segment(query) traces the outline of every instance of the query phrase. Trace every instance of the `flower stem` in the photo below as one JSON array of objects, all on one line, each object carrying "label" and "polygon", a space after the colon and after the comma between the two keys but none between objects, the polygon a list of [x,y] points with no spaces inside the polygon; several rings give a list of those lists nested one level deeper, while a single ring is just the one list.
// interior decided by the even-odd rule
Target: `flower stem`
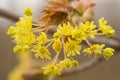
[{"label": "flower stem", "polygon": [[105,35],[102,33],[98,33],[95,35],[99,36],[100,35]]},{"label": "flower stem", "polygon": [[55,64],[57,62],[58,58],[60,52],[58,52],[55,56],[53,60],[53,64]]},{"label": "flower stem", "polygon": [[85,40],[88,45],[91,46],[93,45],[91,42],[86,39],[87,40]]},{"label": "flower stem", "polygon": [[46,48],[47,48],[53,43],[53,39],[47,44]]},{"label": "flower stem", "polygon": [[64,43],[65,45],[64,40],[62,37],[62,40],[63,48],[64,58],[67,58],[65,50],[65,46]]},{"label": "flower stem", "polygon": [[39,33],[46,30],[48,27],[41,27],[43,28],[39,28],[35,30],[32,30],[33,33]]}]

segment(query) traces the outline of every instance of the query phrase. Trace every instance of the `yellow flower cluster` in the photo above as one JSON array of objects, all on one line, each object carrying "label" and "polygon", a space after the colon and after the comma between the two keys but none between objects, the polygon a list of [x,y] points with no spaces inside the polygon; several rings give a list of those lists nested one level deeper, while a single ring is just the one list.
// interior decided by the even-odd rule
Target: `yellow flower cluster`
[{"label": "yellow flower cluster", "polygon": [[71,56],[75,56],[76,54],[80,54],[81,47],[78,43],[77,41],[73,40],[72,41],[69,37],[68,40],[65,44],[65,52],[66,52],[68,57]]},{"label": "yellow flower cluster", "polygon": [[105,48],[103,51],[103,55],[106,60],[108,60],[112,55],[113,57],[114,49],[110,48]]},{"label": "yellow flower cluster", "polygon": [[[94,39],[97,34],[104,34],[104,33],[101,28],[97,29],[95,24],[93,23],[95,22],[91,22],[81,23],[80,26],[76,27],[72,26],[69,22],[59,25],[59,29],[58,27],[57,33],[56,31],[53,36],[54,36],[54,42],[52,46],[56,53],[60,52],[63,47],[65,59],[64,60],[59,62],[58,64],[54,65],[54,68],[57,69],[58,72],[53,72],[52,70],[49,72],[53,74],[60,73],[61,69],[71,67],[69,66],[74,67],[76,66],[71,65],[72,63],[70,59],[71,58],[77,54],[80,54],[80,52],[82,45],[80,44],[83,40],[86,41],[89,37]],[[113,55],[114,49],[110,48],[105,48],[105,45],[103,44],[99,45],[101,44],[93,44],[89,43],[90,48],[87,48],[82,51],[86,53],[90,56],[94,53],[96,57],[97,56],[103,55],[105,59],[108,59]],[[105,19],[103,22],[101,22],[100,26],[104,24],[105,23]],[[50,66],[48,66],[44,68],[44,70],[48,68]],[[74,61],[77,66],[77,63],[75,59]],[[44,72],[47,74],[49,74],[46,71]],[[101,31],[103,33],[100,33],[100,29]],[[110,33],[108,30],[107,33]],[[113,30],[112,27],[111,30]],[[113,32],[112,34],[114,34]]]},{"label": "yellow flower cluster", "polygon": [[35,45],[32,50],[32,52],[36,53],[35,54],[35,57],[38,58],[40,57],[42,59],[51,59],[50,55],[51,55],[48,49],[44,46],[39,45]]},{"label": "yellow flower cluster", "polygon": [[[105,59],[108,59],[113,55],[114,49],[108,47],[107,49],[104,44],[91,44],[88,40],[88,38],[90,38],[94,39],[96,35],[100,34],[105,35],[108,37],[112,37],[113,36],[115,32],[112,28],[111,26],[107,25],[107,21],[103,18],[99,20],[99,26],[101,26],[97,29],[95,24],[93,23],[95,22],[88,22],[82,23],[78,26],[74,26],[69,22],[61,24],[59,26],[57,30],[53,35],[53,38],[51,39],[48,38],[46,33],[41,31],[43,29],[43,30],[47,27],[42,27],[42,29],[40,27],[37,29],[41,29],[38,35],[31,31],[33,31],[32,24],[32,10],[29,8],[28,7],[25,11],[24,10],[25,16],[21,18],[20,19],[16,24],[16,26],[12,26],[8,29],[7,34],[12,36],[14,39],[14,43],[15,41],[16,45],[13,50],[14,50],[15,53],[23,52],[27,52],[30,51],[34,53],[36,58],[45,59],[51,59],[51,54],[48,48],[52,46],[52,49],[57,53],[55,57],[54,59],[53,57],[53,63],[41,68],[44,70],[44,74],[46,75],[51,74],[55,76],[56,75],[60,75],[62,70],[66,68],[70,68],[75,67],[79,64],[78,63],[77,61],[73,59],[73,56],[80,55],[80,53],[82,46],[81,42],[84,41],[88,42],[89,48],[83,49],[83,52],[87,53],[90,57],[92,54],[96,54],[94,55],[97,56],[103,55]],[[61,51],[63,51],[63,54],[60,55],[64,55],[64,59],[58,62],[58,57]]]},{"label": "yellow flower cluster", "polygon": [[51,56],[51,54],[48,49],[45,45],[48,41],[49,39],[48,40],[47,35],[43,32],[41,32],[39,36],[36,36],[35,42],[31,49],[32,52],[35,53],[35,57],[37,58],[46,59],[51,59],[50,54]]},{"label": "yellow flower cluster", "polygon": [[82,52],[86,52],[90,57],[92,54],[93,53],[95,53],[96,56],[98,56],[102,54],[102,49],[106,46],[104,44],[98,45],[100,44],[95,44],[91,46],[90,47],[90,48],[83,49],[85,50]]},{"label": "yellow flower cluster", "polygon": [[43,71],[44,75],[47,75],[51,74],[53,76],[61,75],[62,70],[68,68],[77,67],[78,66],[78,62],[76,60],[72,60],[68,58],[65,59],[61,61],[57,64],[52,64],[45,66],[47,67],[43,67],[41,68],[45,71],[44,72]]},{"label": "yellow flower cluster", "polygon": [[115,31],[115,29],[114,31],[110,25],[107,25],[107,21],[105,20],[103,19],[105,18],[101,18],[99,21],[100,29],[104,35],[106,35],[108,37],[112,37],[114,35]]},{"label": "yellow flower cluster", "polygon": [[59,62],[57,65],[58,67],[62,69],[67,68],[77,67],[78,66],[78,62],[76,60],[72,60],[68,58],[64,59],[64,60]]},{"label": "yellow flower cluster", "polygon": [[68,36],[72,34],[73,27],[69,22],[61,25],[59,25],[59,28],[57,32],[61,34],[62,35]]},{"label": "yellow flower cluster", "polygon": [[44,67],[41,68],[44,70],[43,74],[46,75],[52,74],[50,75],[54,76],[61,75],[61,70],[55,65],[52,64],[48,65]]},{"label": "yellow flower cluster", "polygon": [[14,51],[15,53],[23,51],[21,52],[25,52],[29,50],[31,44],[32,45],[34,43],[35,39],[35,35],[31,32],[32,28],[32,16],[29,16],[25,15],[24,17],[20,18],[20,19],[16,24],[16,26],[12,26],[8,29],[7,34],[12,36],[14,38],[14,42],[17,44],[14,48]]},{"label": "yellow flower cluster", "polygon": [[36,40],[40,45],[41,43],[41,45],[46,43],[48,40],[47,35],[45,33],[41,32],[40,36],[37,36]]},{"label": "yellow flower cluster", "polygon": [[90,57],[94,52],[95,56],[100,56],[101,54],[105,57],[104,58],[108,60],[113,54],[114,50],[115,49],[109,48],[103,48],[106,46],[104,44],[98,45],[100,44],[95,44],[91,46],[90,47],[90,48],[83,49],[85,50],[83,52],[87,53]]},{"label": "yellow flower cluster", "polygon": [[96,25],[95,26],[94,22],[86,22],[85,24],[81,23],[80,28],[80,29],[84,34],[85,38],[92,37],[90,38],[95,38],[95,36],[97,32]]}]

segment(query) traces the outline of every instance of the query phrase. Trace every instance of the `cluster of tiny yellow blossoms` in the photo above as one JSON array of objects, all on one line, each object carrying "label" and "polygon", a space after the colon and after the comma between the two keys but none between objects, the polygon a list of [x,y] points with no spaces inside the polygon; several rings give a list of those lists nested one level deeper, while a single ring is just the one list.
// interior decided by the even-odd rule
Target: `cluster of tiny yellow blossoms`
[{"label": "cluster of tiny yellow blossoms", "polygon": [[12,36],[14,39],[15,44],[16,42],[16,46],[14,47],[14,51],[15,53],[22,52],[26,52],[30,49],[30,45],[32,45],[34,43],[35,39],[35,35],[31,32],[32,28],[32,15],[25,15],[24,17],[20,18],[20,19],[16,24],[16,26],[10,26],[10,27],[7,32],[7,34]]},{"label": "cluster of tiny yellow blossoms", "polygon": [[[105,47],[105,45],[103,44],[93,44],[88,41],[88,38],[92,38],[93,39],[97,36],[101,34],[101,35],[105,35],[107,37],[111,37],[113,36],[115,32],[112,28],[111,26],[107,25],[107,21],[103,18],[99,20],[99,28],[96,28],[96,24],[95,26],[94,22],[88,22],[82,23],[78,26],[74,26],[69,22],[64,23],[59,25],[58,29],[57,30],[53,35],[53,38],[48,38],[47,34],[43,31],[42,32],[43,27],[37,27],[42,30],[37,30],[39,31],[38,34],[34,33],[34,29],[35,31],[37,28],[32,28],[32,10],[29,8],[27,8],[24,13],[26,15],[17,22],[16,26],[12,26],[8,29],[7,34],[10,35],[14,38],[14,43],[15,41],[16,45],[13,50],[14,50],[15,53],[30,52],[35,53],[35,57],[37,58],[50,60],[51,59],[53,60],[53,63],[43,67],[42,67],[44,75],[48,75],[50,74],[54,76],[59,75],[61,74],[62,70],[66,69],[67,68],[77,67],[78,66],[78,62],[74,59],[73,60],[73,56],[80,55],[80,51],[83,50],[82,52],[85,54],[87,54],[89,56],[93,55],[97,56],[101,56],[101,55],[106,59],[108,59],[113,55],[114,49],[113,49],[109,47]],[[52,48],[56,54],[54,58],[51,58],[51,53],[49,50],[49,47],[53,47]],[[80,44],[84,41],[86,41],[86,42],[89,46],[88,48],[82,49],[82,44]],[[64,59],[60,61],[58,61],[59,55],[63,55],[64,57]],[[59,53],[62,52],[62,54]]]}]

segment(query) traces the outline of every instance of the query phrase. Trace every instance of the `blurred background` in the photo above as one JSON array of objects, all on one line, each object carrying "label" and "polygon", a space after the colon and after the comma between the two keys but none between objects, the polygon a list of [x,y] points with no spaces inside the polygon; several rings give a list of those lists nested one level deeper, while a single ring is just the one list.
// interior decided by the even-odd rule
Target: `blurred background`
[{"label": "blurred background", "polygon": [[[111,58],[107,61],[101,63],[87,70],[77,73],[70,75],[59,77],[56,80],[91,80],[120,80],[120,54],[117,54],[117,55]],[[17,60],[15,56],[15,54],[13,54],[12,49],[14,45],[12,42],[12,40],[9,35],[8,37],[6,34],[6,32],[10,25],[14,25],[16,23],[11,20],[5,18],[1,16],[0,17],[0,80],[7,80],[7,77],[10,71],[14,69],[15,65],[17,65]],[[119,40],[120,40],[120,0],[92,0],[95,1],[96,5],[94,9],[95,13],[94,19],[97,20],[103,17],[108,20],[109,24],[116,30],[116,35]],[[29,6],[30,7],[33,9],[33,14],[35,19],[39,19],[41,15],[40,13],[40,9],[41,11],[43,7],[49,5],[44,1],[46,0],[0,0],[0,9],[3,9],[15,14],[19,16],[23,16],[23,10],[27,7]],[[118,53],[120,52],[115,52]]]}]

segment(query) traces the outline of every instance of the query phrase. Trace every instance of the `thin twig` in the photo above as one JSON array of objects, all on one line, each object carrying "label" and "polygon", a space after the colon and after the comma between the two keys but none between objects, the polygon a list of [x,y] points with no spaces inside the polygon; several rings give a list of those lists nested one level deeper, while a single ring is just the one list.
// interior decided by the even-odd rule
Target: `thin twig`
[{"label": "thin twig", "polygon": [[65,50],[65,46],[64,39],[62,36],[62,41],[63,49],[64,59],[67,58]]},{"label": "thin twig", "polygon": [[86,42],[89,46],[89,47],[92,46],[92,43],[88,40],[87,39],[85,40]]},{"label": "thin twig", "polygon": [[18,21],[20,16],[14,14],[6,10],[2,9],[0,9],[0,16],[4,17],[13,21]]},{"label": "thin twig", "polygon": [[43,27],[35,30],[32,30],[33,33],[39,33],[44,31],[48,28],[47,27]]}]

